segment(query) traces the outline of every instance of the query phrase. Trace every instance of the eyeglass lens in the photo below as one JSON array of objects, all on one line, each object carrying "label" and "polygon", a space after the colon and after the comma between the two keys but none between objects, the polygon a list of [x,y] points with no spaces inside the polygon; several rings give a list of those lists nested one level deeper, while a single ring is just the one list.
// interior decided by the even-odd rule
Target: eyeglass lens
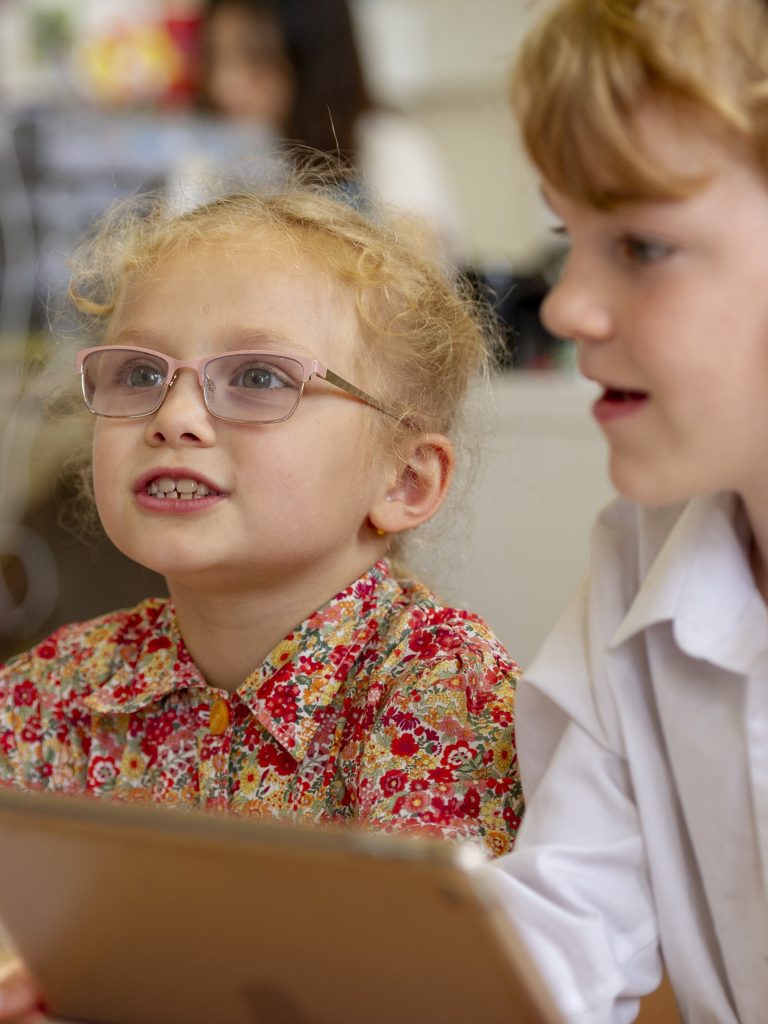
[{"label": "eyeglass lens", "polygon": [[[293,358],[253,352],[219,356],[206,361],[204,368],[204,397],[206,406],[213,415],[226,419],[249,422],[273,422],[289,417],[298,404],[302,389],[303,365]],[[159,409],[168,390],[170,366],[162,357],[127,348],[105,349],[88,354],[83,363],[83,393],[89,410],[102,416],[131,418],[149,415]]]}]

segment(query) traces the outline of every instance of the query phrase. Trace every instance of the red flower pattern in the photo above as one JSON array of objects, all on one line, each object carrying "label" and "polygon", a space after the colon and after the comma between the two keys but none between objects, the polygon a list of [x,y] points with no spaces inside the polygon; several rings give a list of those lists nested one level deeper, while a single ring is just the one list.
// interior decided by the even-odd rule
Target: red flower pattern
[{"label": "red flower pattern", "polygon": [[392,742],[391,748],[392,754],[401,757],[410,757],[418,752],[419,746],[411,733],[405,733],[395,737]]}]

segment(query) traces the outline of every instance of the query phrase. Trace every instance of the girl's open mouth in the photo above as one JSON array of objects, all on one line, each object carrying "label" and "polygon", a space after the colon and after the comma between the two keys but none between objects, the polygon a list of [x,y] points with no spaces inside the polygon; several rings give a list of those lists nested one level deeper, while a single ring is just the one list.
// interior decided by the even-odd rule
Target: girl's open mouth
[{"label": "girl's open mouth", "polygon": [[198,500],[211,494],[219,493],[202,482],[189,478],[173,479],[167,475],[148,481],[145,493],[161,499],[180,500]]},{"label": "girl's open mouth", "polygon": [[162,467],[155,471],[144,474],[134,483],[134,493],[139,506],[149,511],[175,513],[173,514],[202,511],[218,503],[225,495],[210,480],[195,473],[188,468],[178,470]]}]

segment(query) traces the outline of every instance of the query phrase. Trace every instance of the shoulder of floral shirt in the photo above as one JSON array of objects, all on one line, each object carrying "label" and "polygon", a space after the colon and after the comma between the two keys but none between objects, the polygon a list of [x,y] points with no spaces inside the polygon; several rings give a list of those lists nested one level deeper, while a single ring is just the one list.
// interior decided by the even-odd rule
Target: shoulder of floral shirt
[{"label": "shoulder of floral shirt", "polygon": [[421,674],[428,669],[436,669],[441,665],[452,665],[455,670],[470,675],[474,672],[488,672],[499,677],[517,678],[521,670],[481,616],[465,610],[431,603],[431,594],[423,585],[409,581],[404,585],[415,600],[409,605],[405,605],[388,625],[390,645],[383,655],[379,670],[386,674],[395,673]]},{"label": "shoulder of floral shirt", "polygon": [[369,695],[381,690],[387,699],[395,698],[396,702],[427,699],[438,690],[453,691],[455,706],[463,708],[462,715],[488,715],[491,704],[499,708],[503,705],[505,719],[513,715],[515,686],[520,674],[519,667],[485,621],[473,612],[440,604],[431,590],[420,582],[408,579],[393,581],[398,590],[385,626],[368,656],[370,674]]},{"label": "shoulder of floral shirt", "polygon": [[134,661],[139,653],[155,637],[176,630],[175,619],[168,598],[147,598],[132,608],[119,610],[85,621],[63,625],[34,647],[12,658],[0,668],[0,693],[13,689],[17,703],[24,700],[26,690],[30,701],[45,692],[47,702],[77,705],[112,677],[116,664]]},{"label": "shoulder of floral shirt", "polygon": [[[373,640],[374,651],[369,654],[369,667],[374,674],[393,675],[419,675],[444,663],[467,672],[481,668],[499,677],[517,678],[520,672],[516,663],[485,621],[474,612],[441,604],[429,587],[415,579],[395,577],[387,560],[380,560],[353,587],[363,582],[372,583],[371,591],[377,597],[378,609],[369,612],[370,617],[377,620],[376,634]],[[364,638],[358,635],[358,642],[365,644]],[[363,631],[371,628],[363,622]]]}]

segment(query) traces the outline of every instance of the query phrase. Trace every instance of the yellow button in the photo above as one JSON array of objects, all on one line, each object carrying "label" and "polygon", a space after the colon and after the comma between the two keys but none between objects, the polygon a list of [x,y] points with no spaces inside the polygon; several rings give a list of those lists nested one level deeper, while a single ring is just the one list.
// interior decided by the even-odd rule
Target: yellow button
[{"label": "yellow button", "polygon": [[229,711],[226,701],[218,699],[214,702],[210,709],[209,724],[210,731],[215,735],[220,735],[226,732],[229,725]]}]

